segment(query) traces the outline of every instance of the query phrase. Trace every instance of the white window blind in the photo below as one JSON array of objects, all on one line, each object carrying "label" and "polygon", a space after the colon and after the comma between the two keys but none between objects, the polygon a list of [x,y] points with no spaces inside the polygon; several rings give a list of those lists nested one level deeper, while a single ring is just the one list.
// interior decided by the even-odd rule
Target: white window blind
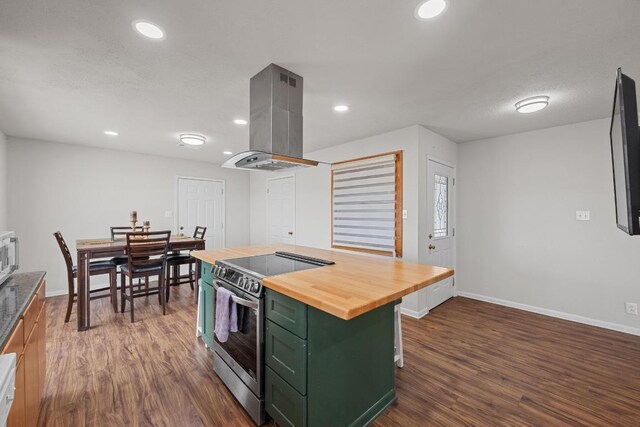
[{"label": "white window blind", "polygon": [[332,186],[333,228],[332,247],[358,250],[395,256],[401,256],[401,251],[398,247],[397,216],[399,211],[398,176],[399,153],[392,153],[364,159],[339,163],[332,166]]}]

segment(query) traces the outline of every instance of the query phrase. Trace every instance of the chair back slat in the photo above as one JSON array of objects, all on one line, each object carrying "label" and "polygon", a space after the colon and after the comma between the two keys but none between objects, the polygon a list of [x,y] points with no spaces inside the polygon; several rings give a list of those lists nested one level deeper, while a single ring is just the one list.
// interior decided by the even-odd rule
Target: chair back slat
[{"label": "chair back slat", "polygon": [[[112,240],[116,240],[116,238],[123,238],[127,235],[125,234],[132,232],[132,227],[130,226],[112,226],[114,227],[110,227],[111,239]],[[135,229],[136,232],[142,232],[143,230],[143,226],[136,226]]]},{"label": "chair back slat", "polygon": [[67,271],[68,279],[68,285],[70,294],[74,294],[73,281],[73,259],[70,251],[60,231],[56,231],[54,235],[61,251],[64,259]]},{"label": "chair back slat", "polygon": [[132,232],[126,233],[126,249],[128,257],[128,262],[130,267],[136,268],[160,265],[165,262],[166,255],[168,250],[171,231],[157,231],[155,232]]},{"label": "chair back slat", "polygon": [[72,272],[73,266],[73,261],[72,256],[68,247],[60,231],[56,231],[54,235],[61,251],[64,258],[65,262],[68,272]]},{"label": "chair back slat", "polygon": [[207,227],[197,226],[196,225],[194,232],[193,237],[199,239],[204,239],[206,233]]}]

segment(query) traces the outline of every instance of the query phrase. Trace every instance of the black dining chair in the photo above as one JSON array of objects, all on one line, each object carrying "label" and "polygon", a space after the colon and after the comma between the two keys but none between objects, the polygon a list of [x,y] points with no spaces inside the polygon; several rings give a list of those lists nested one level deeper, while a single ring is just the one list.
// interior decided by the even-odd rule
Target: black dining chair
[{"label": "black dining chair", "polygon": [[[188,253],[175,252],[177,253],[172,253],[167,256],[167,286],[166,290],[167,294],[167,301],[169,298],[171,286],[178,286],[185,283],[189,283],[192,290],[194,290],[194,288],[196,273],[194,267],[197,260]],[[204,240],[207,228],[200,226],[196,226],[193,234],[193,238]],[[184,275],[181,274],[181,267],[184,265],[188,265],[188,272]]]},{"label": "black dining chair", "polygon": [[[108,274],[110,286],[96,289],[90,289],[90,300],[110,297],[114,312],[117,312],[117,275],[116,266],[108,260],[104,261],[99,261],[91,261],[89,264],[89,269],[88,273],[89,277]],[[77,300],[77,295],[75,283],[75,279],[77,279],[77,266],[73,264],[71,253],[60,231],[56,231],[54,235],[61,251],[64,259],[67,271],[68,291],[68,300],[67,309],[65,317],[65,324],[69,321],[73,305]]]},{"label": "black dining chair", "polygon": [[[165,288],[167,253],[169,246],[171,231],[157,231],[155,232],[130,232],[126,234],[126,250],[128,259],[127,263],[120,266],[121,276],[121,314],[125,311],[127,301],[131,302],[130,316],[132,324],[134,321],[134,299],[141,296],[146,296],[157,293],[164,314],[166,314],[166,306],[167,302]],[[132,283],[134,279],[144,277],[147,281],[150,276],[158,276],[158,287],[142,289]],[[127,294],[127,277],[129,285]]]}]

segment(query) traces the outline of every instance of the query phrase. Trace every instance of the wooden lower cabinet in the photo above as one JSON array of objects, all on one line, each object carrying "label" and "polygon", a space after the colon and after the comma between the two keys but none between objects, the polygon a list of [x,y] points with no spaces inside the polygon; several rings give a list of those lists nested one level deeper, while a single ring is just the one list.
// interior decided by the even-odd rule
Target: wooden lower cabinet
[{"label": "wooden lower cabinet", "polygon": [[25,369],[24,358],[20,357],[17,362],[15,385],[15,396],[7,421],[7,426],[12,427],[26,427],[25,393],[19,391],[25,389]]},{"label": "wooden lower cabinet", "polygon": [[[37,427],[41,403],[43,398],[46,373],[46,305],[43,298],[45,282],[44,280],[25,311],[26,320],[23,325],[31,325],[30,330],[23,330],[24,344],[21,353],[17,354],[17,363],[15,387],[15,398],[7,422],[7,427]],[[15,352],[17,347],[12,341],[13,335],[1,353]]]},{"label": "wooden lower cabinet", "polygon": [[23,359],[24,359],[25,379],[24,389],[25,399],[26,421],[26,426],[36,426],[38,421],[40,398],[41,394],[39,388],[40,381],[39,356],[38,346],[37,327],[34,325],[31,335],[26,344]]}]

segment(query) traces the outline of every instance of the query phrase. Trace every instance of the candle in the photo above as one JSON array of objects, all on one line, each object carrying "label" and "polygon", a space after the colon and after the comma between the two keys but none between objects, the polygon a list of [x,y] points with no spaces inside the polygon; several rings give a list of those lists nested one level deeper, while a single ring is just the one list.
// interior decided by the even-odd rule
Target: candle
[{"label": "candle", "polygon": [[130,215],[131,221],[137,221],[137,211],[132,211]]},{"label": "candle", "polygon": [[150,226],[150,221],[144,221],[143,224],[143,226],[148,227]]}]

